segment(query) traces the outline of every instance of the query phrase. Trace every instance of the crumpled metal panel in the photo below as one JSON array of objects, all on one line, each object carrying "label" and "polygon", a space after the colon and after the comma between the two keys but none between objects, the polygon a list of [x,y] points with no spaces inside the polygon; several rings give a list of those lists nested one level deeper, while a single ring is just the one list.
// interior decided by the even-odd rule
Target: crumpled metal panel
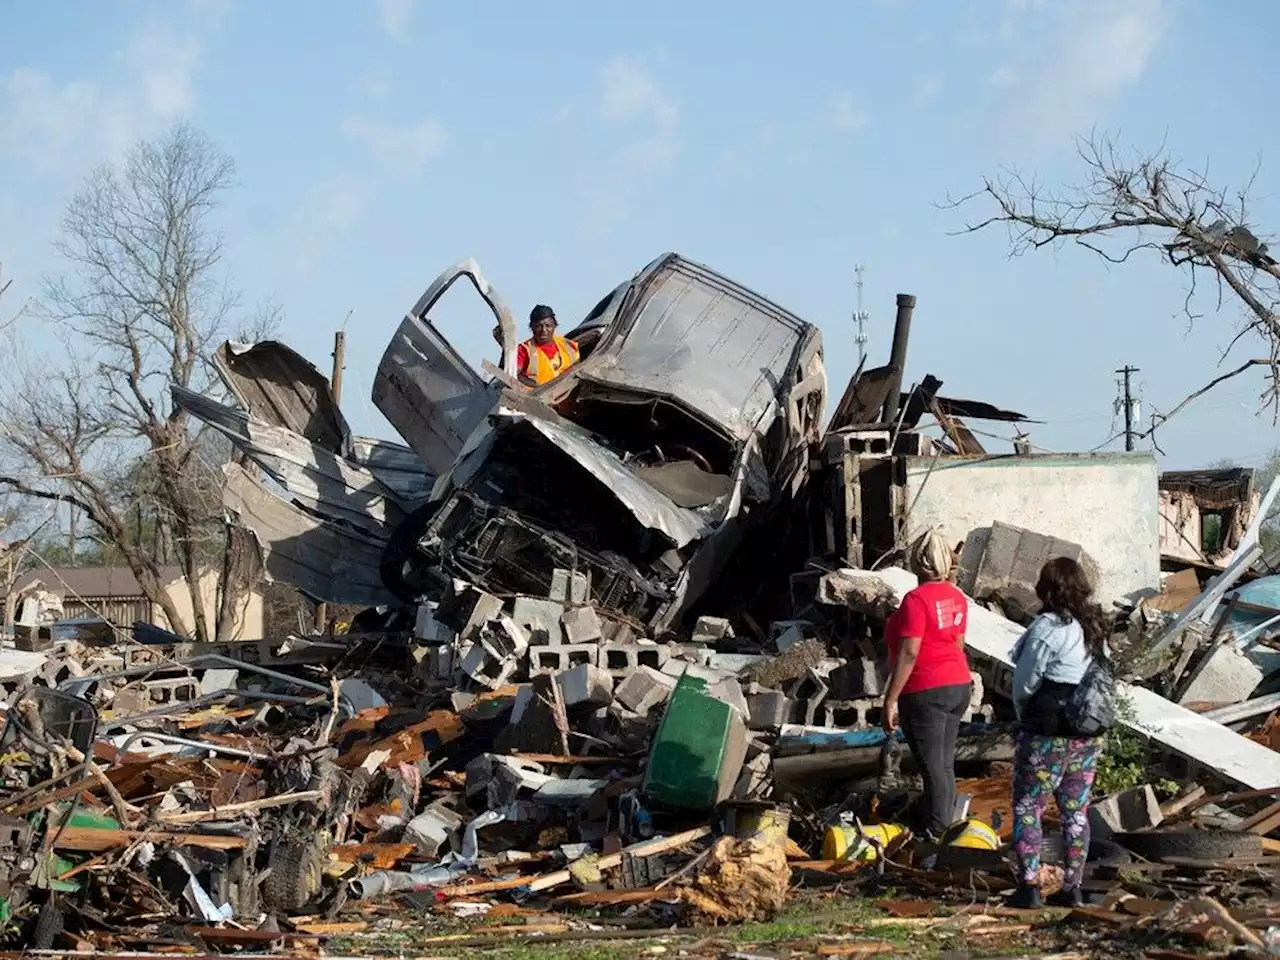
[{"label": "crumpled metal panel", "polygon": [[[502,405],[494,413],[494,435],[510,424],[524,422],[536,430],[610,490],[644,527],[661,532],[678,548],[711,534],[713,527],[701,512],[681,507],[637,476],[612,452],[603,447],[582,429],[566,421],[544,418]],[[463,486],[483,463],[492,444],[476,442],[470,455],[461,460],[451,479],[454,485]]]},{"label": "crumpled metal panel", "polygon": [[415,509],[429,498],[436,476],[426,470],[420,457],[410,448],[401,444],[365,437],[355,436],[352,441],[352,451],[350,460],[372,473],[377,480],[397,496],[407,511]]},{"label": "crumpled metal panel", "polygon": [[238,464],[224,464],[223,504],[254,536],[260,548],[267,580],[291,584],[316,600],[334,603],[372,606],[393,604],[398,601],[382,586],[379,570],[384,540],[320,520],[269,492],[258,479]]},{"label": "crumpled metal panel", "polygon": [[403,503],[370,472],[356,463],[328,451],[293,432],[263,423],[243,413],[174,384],[170,389],[175,403],[226,437],[302,505],[323,516],[344,521],[380,537],[387,525],[398,525],[415,505]]},{"label": "crumpled metal panel", "polygon": [[214,362],[221,377],[243,408],[263,423],[283,428],[299,435],[333,453],[349,455],[351,440],[350,429],[334,398],[329,380],[309,361],[283,343],[270,341],[248,344],[228,341],[215,353]]},{"label": "crumpled metal panel", "polygon": [[499,388],[486,384],[431,323],[427,313],[456,280],[467,277],[494,314],[503,343],[503,370],[514,377],[515,369],[515,325],[509,309],[486,280],[474,260],[467,259],[439,275],[398,328],[380,362],[373,387],[373,402],[419,456],[429,471],[440,475],[450,468],[467,439],[484,420],[495,400]]},{"label": "crumpled metal panel", "polygon": [[[638,313],[625,318],[623,330],[608,337],[596,354],[604,362],[584,367],[581,378],[679,400],[725,430],[733,438],[742,443],[755,431],[765,429],[777,414],[780,391],[792,387],[801,348],[817,333],[816,329],[783,309],[705,267],[671,254],[657,262],[653,277],[639,279]],[[633,307],[623,308],[624,317]]]}]

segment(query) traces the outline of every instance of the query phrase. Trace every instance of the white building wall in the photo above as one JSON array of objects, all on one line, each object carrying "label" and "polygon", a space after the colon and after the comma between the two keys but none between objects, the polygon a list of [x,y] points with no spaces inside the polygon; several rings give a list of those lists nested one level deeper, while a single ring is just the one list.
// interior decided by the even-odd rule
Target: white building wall
[{"label": "white building wall", "polygon": [[965,542],[958,585],[970,591],[994,520],[1080,544],[1099,566],[1098,597],[1103,603],[1160,589],[1160,522],[1157,462],[1154,453],[921,458],[906,458],[906,533],[910,537],[936,525],[954,542]]}]

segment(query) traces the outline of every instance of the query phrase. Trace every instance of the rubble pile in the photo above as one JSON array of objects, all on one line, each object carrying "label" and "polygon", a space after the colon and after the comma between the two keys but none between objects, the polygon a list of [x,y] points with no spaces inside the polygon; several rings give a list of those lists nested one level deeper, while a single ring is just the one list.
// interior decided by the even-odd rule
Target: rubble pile
[{"label": "rubble pile", "polygon": [[[1276,589],[1258,535],[1280,483],[1258,503],[1249,482],[1182,476],[1165,491],[1181,534],[1244,489],[1224,539],[1158,584],[1156,532],[1144,520],[1120,560],[1061,537],[1090,517],[1052,516],[1054,536],[998,519],[974,530],[971,517],[1030,502],[1052,480],[1059,504],[1080,491],[1022,448],[1007,464],[1020,495],[958,507],[957,582],[973,597],[965,640],[975,683],[957,749],[962,832],[940,844],[923,844],[909,830],[919,783],[900,736],[880,729],[885,669],[884,623],[917,580],[895,564],[931,480],[988,461],[962,417],[1025,421],[1021,414],[939,395],[936,377],[901,392],[911,297],[901,297],[893,363],[855,375],[828,425],[821,425],[826,385],[817,330],[700,265],[667,254],[609,295],[575,334],[584,362],[531,393],[513,387],[514,322],[471,261],[445,272],[404,321],[381,363],[374,397],[410,447],[353,437],[320,373],[281,344],[224,345],[218,367],[242,410],[176,390],[174,401],[227,437],[245,457],[226,466],[225,507],[257,540],[266,574],[322,601],[363,607],[348,628],[301,636],[198,645],[153,625],[64,619],[57,595],[29,594],[0,653],[0,936],[16,944],[90,951],[256,951],[384,929],[433,915],[524,918],[529,934],[592,923],[699,927],[773,918],[803,887],[866,896],[890,887],[932,902],[888,908],[896,921],[979,934],[997,917],[932,918],[935,906],[1013,890],[1009,840],[1010,650],[1037,608],[1034,575],[1049,556],[1075,556],[1123,602],[1114,647],[1124,652],[1126,706],[1113,742],[1132,746],[1136,784],[1104,789],[1092,813],[1095,838],[1082,916],[1141,937],[1157,932],[1257,947],[1275,938],[1267,900],[1280,873],[1280,746]],[[494,311],[505,362],[487,385],[455,356],[426,317],[436,298],[465,275]],[[1046,891],[1060,874],[1061,851],[1044,851]],[[839,942],[826,955],[857,954],[859,944]],[[920,432],[929,412],[944,436]]]}]

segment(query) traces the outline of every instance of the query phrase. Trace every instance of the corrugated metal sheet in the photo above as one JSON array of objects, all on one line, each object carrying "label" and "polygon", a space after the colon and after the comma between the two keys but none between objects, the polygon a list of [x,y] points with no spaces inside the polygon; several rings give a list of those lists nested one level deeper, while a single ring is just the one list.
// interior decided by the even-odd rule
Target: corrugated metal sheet
[{"label": "corrugated metal sheet", "polygon": [[230,390],[245,409],[263,423],[292,431],[332,453],[348,454],[350,450],[350,430],[334,399],[329,381],[315,366],[287,345],[274,341],[264,341],[254,344],[227,342],[214,354],[215,367]]},{"label": "corrugated metal sheet", "polygon": [[176,404],[220,432],[304,506],[324,516],[344,521],[376,535],[382,535],[386,526],[398,524],[405,517],[405,508],[393,492],[379,482],[371,472],[285,429],[265,424],[245,414],[179,386],[174,386],[171,391]]},{"label": "corrugated metal sheet", "polygon": [[223,494],[223,505],[253,534],[259,545],[268,579],[293,585],[315,599],[334,603],[372,606],[397,603],[395,599],[382,585],[379,570],[384,540],[315,519],[299,508],[274,496],[244,468],[232,463],[223,467],[226,478]]}]

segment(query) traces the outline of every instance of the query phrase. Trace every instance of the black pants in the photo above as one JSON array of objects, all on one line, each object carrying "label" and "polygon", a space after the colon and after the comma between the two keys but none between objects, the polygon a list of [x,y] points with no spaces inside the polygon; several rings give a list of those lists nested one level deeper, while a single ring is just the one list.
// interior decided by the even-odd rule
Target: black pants
[{"label": "black pants", "polygon": [[940,687],[903,695],[899,699],[899,715],[903,732],[924,782],[924,794],[922,799],[923,825],[935,838],[939,838],[951,824],[956,798],[955,749],[959,725],[971,699],[971,684]]}]

